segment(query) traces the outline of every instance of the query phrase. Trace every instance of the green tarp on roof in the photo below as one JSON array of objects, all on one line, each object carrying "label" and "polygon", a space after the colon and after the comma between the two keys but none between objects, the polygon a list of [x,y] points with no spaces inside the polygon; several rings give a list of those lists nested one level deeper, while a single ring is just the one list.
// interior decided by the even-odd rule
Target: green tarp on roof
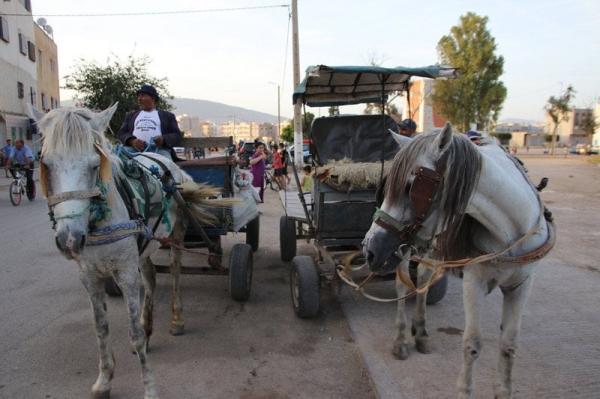
[{"label": "green tarp on roof", "polygon": [[298,101],[310,106],[321,106],[344,105],[374,102],[381,102],[382,95],[405,90],[411,77],[415,76],[435,79],[443,77],[449,78],[456,77],[458,71],[454,68],[436,65],[417,68],[402,67],[388,68],[372,66],[333,66],[318,65],[308,67],[306,71],[306,77],[295,89],[293,96],[294,104]]}]

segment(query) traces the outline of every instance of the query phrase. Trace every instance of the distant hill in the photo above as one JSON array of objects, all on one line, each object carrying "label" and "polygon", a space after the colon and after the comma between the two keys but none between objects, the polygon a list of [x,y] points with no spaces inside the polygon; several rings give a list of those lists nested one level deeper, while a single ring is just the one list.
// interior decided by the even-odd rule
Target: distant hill
[{"label": "distant hill", "polygon": [[505,118],[507,119],[503,119],[498,122],[500,124],[513,124],[530,125],[534,125],[543,124],[543,122],[535,120],[526,119],[520,118]]},{"label": "distant hill", "polygon": [[[222,121],[231,120],[235,117],[236,121],[249,121],[261,123],[267,122],[270,123],[277,123],[277,116],[244,108],[207,100],[183,98],[174,98],[171,102],[174,107],[174,113],[178,115],[181,114],[186,114],[197,117],[201,120],[209,120],[217,123]],[[65,100],[60,102],[62,106],[73,106],[73,100]],[[282,115],[282,120],[289,119]]]},{"label": "distant hill", "polygon": [[[244,108],[206,100],[182,98],[174,98],[171,102],[175,108],[175,114],[187,114],[191,116],[197,116],[201,120],[210,120],[216,122],[227,120],[231,120],[235,117],[236,121],[250,121],[262,123],[266,122],[271,123],[277,123],[277,116]],[[287,118],[282,116],[282,120]]]}]

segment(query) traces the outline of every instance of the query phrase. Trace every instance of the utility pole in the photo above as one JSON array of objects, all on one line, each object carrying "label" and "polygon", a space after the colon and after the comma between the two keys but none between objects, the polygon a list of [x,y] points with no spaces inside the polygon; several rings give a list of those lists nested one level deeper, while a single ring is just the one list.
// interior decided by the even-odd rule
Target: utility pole
[{"label": "utility pole", "polygon": [[[293,42],[293,75],[294,89],[300,84],[300,71],[299,48],[298,19],[298,13],[297,0],[292,0],[292,20]],[[299,101],[294,104],[294,154],[295,164],[299,167],[303,167],[303,141],[302,128],[301,105]]]},{"label": "utility pole", "polygon": [[280,104],[281,106],[280,97],[280,86],[278,83],[277,88],[277,94],[278,92],[277,98],[278,120],[277,131],[276,144],[279,144],[281,132],[281,119]]}]

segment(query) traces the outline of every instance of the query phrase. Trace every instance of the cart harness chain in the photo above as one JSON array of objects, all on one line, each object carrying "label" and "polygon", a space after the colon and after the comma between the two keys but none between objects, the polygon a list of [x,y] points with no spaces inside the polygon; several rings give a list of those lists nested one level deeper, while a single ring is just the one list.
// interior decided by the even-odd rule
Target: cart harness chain
[{"label": "cart harness chain", "polygon": [[447,269],[458,268],[481,263],[500,263],[527,264],[541,259],[546,256],[555,245],[556,235],[551,213],[545,207],[538,193],[545,185],[534,186],[523,169],[517,165],[517,169],[521,172],[536,194],[540,207],[540,218],[544,218],[548,231],[548,237],[545,243],[539,247],[523,255],[515,256],[505,255],[510,251],[521,245],[538,232],[540,224],[535,224],[521,237],[505,249],[491,253],[479,252],[483,253],[476,257],[447,261],[437,260],[414,255],[420,251],[414,246],[417,241],[420,245],[422,240],[417,237],[417,233],[428,215],[443,177],[445,169],[446,158],[444,154],[436,163],[436,170],[420,167],[417,171],[409,193],[412,208],[416,216],[411,224],[404,226],[392,216],[378,208],[374,215],[374,223],[402,238],[402,243],[394,255],[401,259],[410,252],[410,259],[434,270],[428,281],[421,287],[416,287],[400,266],[396,268],[396,280],[401,282],[412,291],[402,297],[392,298],[379,298],[365,292],[364,287],[376,274],[372,272],[360,283],[354,282],[348,271],[352,270],[351,263],[361,252],[351,254],[345,258],[341,265],[336,267],[337,275],[345,282],[367,298],[380,302],[396,302],[417,294],[424,294],[438,281],[443,277]]}]

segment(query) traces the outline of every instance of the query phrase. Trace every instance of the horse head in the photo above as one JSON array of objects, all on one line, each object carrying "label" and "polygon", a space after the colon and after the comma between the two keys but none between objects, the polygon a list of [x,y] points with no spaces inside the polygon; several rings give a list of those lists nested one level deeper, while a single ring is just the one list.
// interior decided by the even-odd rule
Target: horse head
[{"label": "horse head", "polygon": [[112,167],[107,154],[110,150],[104,133],[117,107],[117,104],[97,114],[84,108],[61,108],[50,111],[37,122],[43,137],[40,166],[40,182],[41,190],[48,200],[51,218],[56,232],[55,239],[58,249],[68,258],[77,258],[83,249],[90,222],[90,210],[93,199],[105,194],[107,185],[112,182]]},{"label": "horse head", "polygon": [[384,200],[374,216],[374,220],[363,242],[363,250],[371,271],[387,274],[412,254],[426,250],[436,235],[448,229],[451,236],[455,235],[453,227],[458,222],[462,222],[467,203],[479,176],[479,156],[473,145],[461,135],[453,135],[451,126],[447,124],[442,130],[436,133],[423,134],[402,145],[393,162],[384,190]]}]

